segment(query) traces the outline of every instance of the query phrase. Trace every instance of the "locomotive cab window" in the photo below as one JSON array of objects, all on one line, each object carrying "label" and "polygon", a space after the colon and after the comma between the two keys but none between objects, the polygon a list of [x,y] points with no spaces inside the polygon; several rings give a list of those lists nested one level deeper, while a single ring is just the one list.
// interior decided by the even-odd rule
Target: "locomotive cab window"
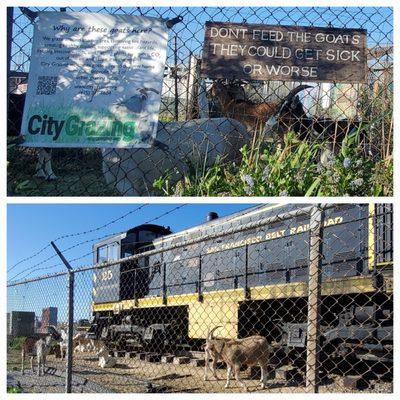
[{"label": "locomotive cab window", "polygon": [[102,263],[107,261],[107,246],[103,246],[103,247],[98,248],[98,252],[97,261],[98,263]]},{"label": "locomotive cab window", "polygon": [[119,250],[119,243],[115,242],[103,246],[98,248],[97,251],[97,261],[98,263],[102,263],[107,261],[111,261],[119,259],[120,255]]}]

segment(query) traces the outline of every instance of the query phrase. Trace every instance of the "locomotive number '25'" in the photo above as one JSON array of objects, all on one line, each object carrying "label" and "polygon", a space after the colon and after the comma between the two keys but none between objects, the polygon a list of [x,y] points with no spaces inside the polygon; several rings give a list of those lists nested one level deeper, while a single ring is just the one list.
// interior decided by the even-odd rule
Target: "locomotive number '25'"
[{"label": "locomotive number '25'", "polygon": [[104,281],[112,279],[113,275],[111,270],[105,270],[107,271],[102,271],[101,276],[102,280]]}]

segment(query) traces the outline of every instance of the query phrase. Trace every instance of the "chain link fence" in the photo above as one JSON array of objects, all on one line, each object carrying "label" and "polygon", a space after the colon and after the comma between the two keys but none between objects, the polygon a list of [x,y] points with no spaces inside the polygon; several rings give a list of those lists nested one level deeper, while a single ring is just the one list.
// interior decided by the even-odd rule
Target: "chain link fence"
[{"label": "chain link fence", "polygon": [[[81,8],[68,10],[115,14],[132,14],[168,19],[182,16],[183,21],[170,29],[166,68],[164,78],[157,140],[151,149],[55,149],[38,164],[38,150],[16,146],[10,138],[8,173],[8,193],[12,195],[85,195],[89,196],[112,195],[125,195],[184,194],[182,187],[189,181],[207,179],[207,167],[218,165],[226,172],[225,178],[237,174],[236,166],[243,158],[242,146],[247,145],[246,159],[250,159],[252,168],[257,168],[259,155],[278,153],[285,145],[288,150],[284,154],[292,152],[297,142],[292,138],[289,143],[276,135],[266,141],[263,132],[264,124],[272,115],[257,111],[260,104],[278,105],[299,82],[267,81],[211,80],[202,78],[200,72],[205,22],[210,21],[367,29],[368,80],[366,84],[352,84],[332,83],[314,84],[299,94],[304,117],[293,116],[283,122],[283,131],[294,130],[310,145],[310,159],[303,164],[295,165],[288,175],[305,174],[306,165],[313,165],[313,180],[321,174],[318,164],[329,169],[329,162],[322,161],[339,155],[343,139],[347,134],[356,133],[357,139],[352,148],[355,156],[363,160],[362,179],[369,177],[371,165],[380,164],[380,177],[371,177],[374,181],[342,190],[359,190],[358,194],[366,195],[374,184],[384,186],[383,194],[391,193],[391,178],[381,178],[392,156],[393,52],[393,25],[391,8],[335,7],[259,7],[180,8],[144,7],[130,8],[113,7],[109,8]],[[31,8],[24,13],[18,8],[8,10],[8,136],[19,135],[29,69],[33,30],[34,12],[59,8]],[[34,176],[44,164],[51,162],[55,176],[49,174],[46,180]],[[271,183],[270,195],[290,190]],[[221,183],[214,193],[223,195],[226,190]],[[294,195],[305,194],[307,189],[292,190]],[[278,154],[279,162],[283,163],[283,155]]]},{"label": "chain link fence", "polygon": [[[168,228],[153,224],[141,225],[97,243],[93,248],[95,264],[70,271],[8,284],[8,375],[28,391],[63,391],[65,383],[68,392],[234,392],[243,390],[277,392],[392,392],[393,376],[393,235],[392,204],[342,204],[338,205],[283,205],[259,206],[222,218],[211,214],[207,223],[171,235]],[[49,325],[54,325],[61,336],[47,358],[46,375],[36,378],[27,366],[23,377],[20,372],[20,348],[25,337],[37,337],[46,333]],[[233,375],[227,388],[226,376],[230,368]]]}]

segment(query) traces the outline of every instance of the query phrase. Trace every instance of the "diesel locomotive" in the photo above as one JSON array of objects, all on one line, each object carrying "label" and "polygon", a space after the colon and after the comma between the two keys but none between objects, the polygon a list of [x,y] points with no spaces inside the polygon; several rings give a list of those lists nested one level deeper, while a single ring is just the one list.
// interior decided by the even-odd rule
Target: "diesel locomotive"
[{"label": "diesel locomotive", "polygon": [[[199,349],[211,328],[219,326],[218,337],[239,338],[256,333],[264,336],[287,352],[305,350],[306,341],[310,222],[310,213],[304,211],[310,205],[293,204],[289,205],[261,205],[221,218],[210,212],[205,223],[173,234],[169,227],[145,224],[104,240],[94,246],[95,263],[122,259],[134,255],[139,257],[95,270],[93,275],[92,318],[89,336],[106,340],[110,347],[123,350],[140,347],[163,352],[181,346]],[[392,206],[388,204],[339,204],[325,208],[323,214],[321,255],[321,342],[332,357],[353,357],[360,359],[391,363],[393,348],[393,289]]]}]

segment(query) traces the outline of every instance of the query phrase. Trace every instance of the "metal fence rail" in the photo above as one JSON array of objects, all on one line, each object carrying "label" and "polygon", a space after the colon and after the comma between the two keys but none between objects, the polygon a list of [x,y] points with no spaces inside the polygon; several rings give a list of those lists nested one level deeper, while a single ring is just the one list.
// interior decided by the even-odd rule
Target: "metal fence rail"
[{"label": "metal fence rail", "polygon": [[[154,240],[151,248],[140,246],[133,256],[123,257],[129,246],[138,246],[130,237],[121,246],[121,255],[115,252],[115,239],[103,242],[93,249],[97,264],[8,285],[9,338],[8,355],[8,371],[28,391],[63,391],[66,380],[66,391],[105,392],[233,392],[244,390],[233,376],[229,389],[225,387],[225,375],[231,347],[244,344],[235,340],[259,335],[268,345],[258,343],[256,368],[237,369],[238,376],[250,391],[287,392],[346,392],[350,391],[391,392],[393,377],[393,330],[392,205],[343,205],[296,207],[261,219],[268,207],[258,208],[255,212],[214,221],[191,231]],[[49,325],[55,325],[63,338],[47,358],[47,373],[29,386],[33,376],[26,366],[25,376],[12,371],[20,367],[19,348],[22,336],[45,334]],[[216,379],[209,369],[204,380],[205,366],[211,361],[203,351],[206,343],[211,355],[222,355],[216,364]],[[267,364],[265,389],[260,389],[258,362]],[[225,340],[205,341],[215,327],[214,336]],[[33,318],[42,312],[42,319],[33,325]]]},{"label": "metal fence rail", "polygon": [[[205,164],[210,165],[220,162],[229,164],[241,158],[239,150],[244,144],[255,147],[266,118],[256,121],[244,111],[232,107],[224,108],[221,98],[210,89],[216,82],[199,76],[204,35],[204,25],[206,21],[261,23],[273,25],[294,25],[347,28],[366,28],[368,32],[368,84],[354,84],[324,83],[304,92],[301,99],[305,111],[317,119],[329,118],[333,124],[318,137],[312,136],[311,141],[336,154],[339,148],[336,120],[361,121],[367,133],[359,145],[359,152],[373,162],[389,159],[392,153],[393,38],[392,11],[388,8],[359,8],[277,7],[169,8],[113,8],[81,8],[73,10],[103,13],[140,15],[170,19],[181,15],[184,21],[171,28],[167,56],[167,65],[164,77],[157,144],[149,149],[54,149],[51,158],[54,172],[58,179],[48,181],[34,177],[37,160],[37,150],[11,145],[9,151],[8,190],[11,195],[150,195],[162,192],[154,185],[159,179],[168,177],[170,185],[181,181],[185,174],[201,175]],[[8,85],[8,135],[13,136],[19,132],[29,69],[33,29],[33,20],[27,12],[23,13],[15,7],[8,15],[9,28]],[[281,101],[298,83],[278,81],[260,81],[236,82],[220,82],[235,96],[235,100],[254,104]],[[59,10],[58,8],[31,8],[30,11]]]}]

